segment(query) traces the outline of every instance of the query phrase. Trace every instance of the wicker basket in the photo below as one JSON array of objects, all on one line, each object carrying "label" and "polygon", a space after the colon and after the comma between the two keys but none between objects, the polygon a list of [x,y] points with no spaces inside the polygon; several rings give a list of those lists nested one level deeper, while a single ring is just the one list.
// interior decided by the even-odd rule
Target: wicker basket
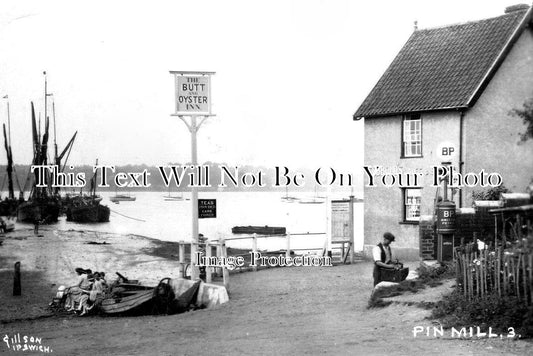
[{"label": "wicker basket", "polygon": [[381,269],[381,281],[395,282],[398,283],[406,279],[406,278],[409,273],[409,268],[407,267],[403,268],[403,267],[399,269]]}]

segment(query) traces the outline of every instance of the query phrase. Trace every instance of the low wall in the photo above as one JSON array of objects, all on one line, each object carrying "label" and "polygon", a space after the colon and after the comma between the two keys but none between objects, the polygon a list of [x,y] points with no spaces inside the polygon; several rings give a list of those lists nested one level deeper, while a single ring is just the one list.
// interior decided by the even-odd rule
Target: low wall
[{"label": "low wall", "polygon": [[[460,246],[461,242],[468,243],[475,242],[478,238],[486,243],[494,241],[495,226],[494,217],[487,212],[494,207],[486,203],[485,206],[477,206],[474,208],[462,208],[456,209],[456,231],[454,235],[454,246]],[[421,260],[433,260],[437,259],[437,243],[438,239],[435,230],[436,221],[434,216],[428,215],[420,217],[419,228],[419,248]]]},{"label": "low wall", "polygon": [[[196,302],[197,305],[202,307],[209,308],[225,303],[229,301],[229,297],[226,289],[224,286],[212,284],[201,282],[198,293],[198,296]],[[173,279],[169,282],[176,296],[180,295],[192,286],[194,283],[193,281],[186,279]]]},{"label": "low wall", "polygon": [[434,227],[434,217],[430,215],[420,216],[419,229],[419,245],[420,257],[424,260],[437,260],[437,239]]},{"label": "low wall", "polygon": [[[419,252],[419,248],[398,247],[394,247],[394,241],[391,245],[392,258],[394,262],[397,258],[400,262],[409,261],[420,261]],[[373,260],[373,253],[372,255],[373,248],[377,245],[364,245],[363,254],[365,259],[369,260]]]}]

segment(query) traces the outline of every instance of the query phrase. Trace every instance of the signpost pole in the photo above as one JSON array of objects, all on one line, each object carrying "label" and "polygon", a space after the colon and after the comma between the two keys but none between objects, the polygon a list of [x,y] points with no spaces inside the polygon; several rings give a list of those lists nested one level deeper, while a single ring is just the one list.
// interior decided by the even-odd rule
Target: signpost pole
[{"label": "signpost pole", "polygon": [[[211,93],[210,76],[216,74],[212,72],[171,71],[169,71],[175,78],[175,87],[176,103],[174,116],[178,116],[187,126],[191,134],[191,165],[193,170],[197,169],[197,132],[204,120],[211,115]],[[199,240],[199,230],[198,187],[201,184],[199,176],[197,182],[191,182],[192,223],[191,254],[191,280],[196,280],[200,276],[196,252],[197,252]],[[184,116],[191,116],[190,124],[185,120]],[[204,117],[198,124],[197,120],[200,115]]]},{"label": "signpost pole", "polygon": [[354,196],[350,194],[349,201],[349,216],[350,236],[350,252],[349,250],[350,262],[352,264],[354,264],[354,253],[355,255],[354,246],[354,215],[353,217],[354,211],[353,207],[354,201]]},{"label": "signpost pole", "polygon": [[[192,234],[191,255],[191,280],[195,280],[199,278],[199,273],[198,262],[196,259],[196,252],[198,245],[199,224],[198,217],[198,189],[195,182],[191,182],[192,184],[192,195],[191,199],[192,205]],[[191,117],[190,133],[191,131],[191,165],[196,168],[197,164],[197,117],[193,114]]]}]

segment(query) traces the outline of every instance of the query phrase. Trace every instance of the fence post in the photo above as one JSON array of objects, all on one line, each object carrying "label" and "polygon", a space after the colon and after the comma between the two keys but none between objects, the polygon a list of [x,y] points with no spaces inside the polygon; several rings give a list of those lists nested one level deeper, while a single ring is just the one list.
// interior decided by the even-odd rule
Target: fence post
[{"label": "fence post", "polygon": [[468,288],[469,288],[467,272],[468,266],[466,259],[466,252],[462,252],[464,253],[461,253],[461,257],[463,272],[463,288],[464,296],[466,297],[468,294]]},{"label": "fence post", "polygon": [[289,259],[290,257],[290,243],[291,237],[290,233],[287,233],[286,236],[286,258]]},{"label": "fence post", "polygon": [[[519,301],[520,299],[520,287],[519,289],[520,283],[520,268],[521,258],[521,254],[518,255],[518,260],[516,266],[516,273],[515,275],[515,270],[513,270],[514,282],[515,282],[517,297]],[[514,257],[513,260],[514,262]]]},{"label": "fence post", "polygon": [[[227,268],[227,266],[223,266],[222,269],[223,279],[223,283],[225,287],[229,294],[230,285],[229,280],[229,272]],[[227,249],[224,238],[223,237],[220,241],[221,247],[221,254],[227,261]]]},{"label": "fence post", "polygon": [[179,251],[179,276],[180,278],[184,278],[185,276],[185,248],[184,241],[179,241],[178,245]]},{"label": "fence post", "polygon": [[[252,248],[253,256],[258,256],[256,255],[257,251],[257,235],[258,234],[254,233],[252,239]],[[254,264],[252,268],[255,273],[257,270],[257,264]]]},{"label": "fence post", "polygon": [[480,296],[480,282],[479,263],[478,265],[479,260],[476,252],[473,253],[474,268],[475,277],[476,283],[476,296]]},{"label": "fence post", "polygon": [[503,252],[502,254],[503,272],[503,294],[506,295],[508,294],[508,265],[506,256]]},{"label": "fence post", "polygon": [[454,255],[454,258],[456,262],[455,267],[456,265],[456,284],[457,286],[461,285],[460,280],[460,273],[461,269],[460,266],[461,262],[458,251],[458,250],[457,246],[453,251]]},{"label": "fence post", "polygon": [[[207,241],[205,242],[206,254],[207,264],[210,264],[211,256],[212,254],[211,245],[209,241]],[[212,267],[207,266],[205,267],[206,275],[206,283],[211,283],[212,281]]]},{"label": "fence post", "polygon": [[529,270],[529,299],[530,305],[533,305],[533,287],[531,286],[533,283],[533,252],[531,252],[530,251],[528,260]]},{"label": "fence post", "polygon": [[528,305],[528,294],[526,270],[527,270],[526,264],[527,264],[526,256],[525,252],[523,255],[522,264],[523,286],[524,298],[525,304]]},{"label": "fence post", "polygon": [[472,270],[472,253],[470,252],[468,253],[467,254],[468,269],[469,281],[469,299],[471,299],[472,298],[474,294],[474,290]]},{"label": "fence post", "polygon": [[[222,256],[221,247],[221,239],[218,240],[216,247],[216,256],[218,261],[220,261]],[[216,267],[215,270],[218,277],[222,276],[222,274],[223,266],[222,268],[218,267]]]},{"label": "fence post", "polygon": [[14,265],[14,277],[13,292],[13,296],[21,296],[21,276],[20,267],[21,263],[17,261]]},{"label": "fence post", "polygon": [[500,254],[500,249],[498,246],[496,249],[496,256],[495,265],[496,263],[495,270],[495,279],[497,286],[498,294],[500,298],[501,296],[501,285],[500,272],[501,267]]}]

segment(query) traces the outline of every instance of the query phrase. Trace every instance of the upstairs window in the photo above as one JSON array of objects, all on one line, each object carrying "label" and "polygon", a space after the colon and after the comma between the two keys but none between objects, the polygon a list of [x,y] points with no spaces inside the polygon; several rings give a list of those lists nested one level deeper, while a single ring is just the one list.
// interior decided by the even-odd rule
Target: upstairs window
[{"label": "upstairs window", "polygon": [[420,114],[411,114],[404,116],[402,133],[403,131],[402,144],[402,157],[422,157],[422,131]]},{"label": "upstairs window", "polygon": [[404,189],[404,221],[411,221],[415,222],[419,221],[420,216],[421,198],[421,189]]}]

